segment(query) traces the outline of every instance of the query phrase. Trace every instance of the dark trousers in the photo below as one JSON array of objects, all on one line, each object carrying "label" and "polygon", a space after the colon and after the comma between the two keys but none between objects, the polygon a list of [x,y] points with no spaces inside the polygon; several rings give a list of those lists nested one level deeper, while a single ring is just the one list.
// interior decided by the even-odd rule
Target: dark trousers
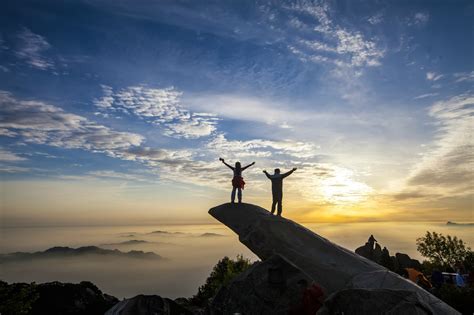
[{"label": "dark trousers", "polygon": [[280,216],[281,216],[282,210],[282,195],[280,194],[273,194],[273,200],[271,209],[271,213],[274,214],[275,210],[275,207],[277,207],[277,215]]}]

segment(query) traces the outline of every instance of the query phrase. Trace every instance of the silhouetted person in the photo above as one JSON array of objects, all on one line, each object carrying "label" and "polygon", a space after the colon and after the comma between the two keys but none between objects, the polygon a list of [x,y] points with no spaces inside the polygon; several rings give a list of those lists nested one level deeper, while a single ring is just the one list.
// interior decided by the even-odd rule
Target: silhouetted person
[{"label": "silhouetted person", "polygon": [[272,192],[273,200],[272,204],[271,213],[274,214],[275,210],[276,205],[277,207],[277,215],[281,217],[282,209],[282,205],[283,189],[282,185],[283,183],[283,179],[293,173],[297,168],[294,168],[290,171],[283,174],[280,174],[280,168],[279,170],[278,168],[274,170],[274,174],[273,175],[267,174],[269,173],[265,170],[263,171],[267,177],[271,180],[272,184]]},{"label": "silhouetted person", "polygon": [[240,204],[242,201],[242,189],[244,189],[245,182],[244,181],[242,176],[242,172],[249,167],[255,164],[255,161],[250,164],[242,168],[240,162],[236,162],[234,167],[231,166],[225,162],[223,158],[219,158],[219,160],[232,170],[234,175],[232,181],[232,185],[233,187],[231,195],[231,202],[234,203],[235,201],[235,197],[236,191],[237,189],[238,201]]},{"label": "silhouetted person", "polygon": [[376,241],[377,243],[377,240],[373,237],[375,236],[371,235],[368,240],[368,242],[370,245],[371,249],[374,249],[374,245]]}]

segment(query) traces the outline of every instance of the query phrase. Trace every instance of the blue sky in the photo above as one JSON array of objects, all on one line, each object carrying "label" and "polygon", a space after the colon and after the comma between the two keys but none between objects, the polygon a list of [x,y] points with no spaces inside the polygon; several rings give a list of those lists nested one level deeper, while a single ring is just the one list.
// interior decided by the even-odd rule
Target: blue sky
[{"label": "blue sky", "polygon": [[[84,198],[100,195],[101,205],[94,208],[94,213],[102,213],[104,221],[117,207],[115,198],[108,203],[105,190],[112,189],[125,200],[123,205],[141,205],[140,215],[173,218],[173,209],[186,209],[195,204],[205,207],[228,198],[229,175],[216,159],[221,156],[230,161],[257,162],[256,167],[245,176],[249,181],[248,201],[268,203],[268,185],[260,170],[298,166],[299,170],[288,183],[290,215],[309,220],[320,218],[419,218],[472,220],[472,116],[474,71],[472,42],[474,5],[469,1],[98,1],[8,1],[1,4],[0,62],[1,142],[0,166],[9,217],[35,223],[35,214],[56,218],[63,207],[78,208],[63,217],[77,218]],[[51,190],[30,197],[27,205],[20,199],[43,185],[51,185]],[[165,210],[150,212],[154,204],[171,195]],[[62,189],[78,192],[73,199],[63,200]],[[200,220],[206,215],[196,210],[188,216]],[[127,213],[126,206],[116,213]],[[155,195],[151,201],[146,193]]]}]

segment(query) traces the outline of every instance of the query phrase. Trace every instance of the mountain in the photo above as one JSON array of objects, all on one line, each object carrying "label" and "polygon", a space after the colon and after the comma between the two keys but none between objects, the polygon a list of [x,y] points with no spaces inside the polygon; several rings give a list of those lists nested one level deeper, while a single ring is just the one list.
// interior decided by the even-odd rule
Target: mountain
[{"label": "mountain", "polygon": [[474,226],[474,223],[458,223],[450,221],[449,220],[446,224],[446,225],[453,226]]},{"label": "mountain", "polygon": [[221,234],[215,233],[211,233],[207,232],[209,233],[204,233],[199,236],[204,237],[223,237],[226,236]]},{"label": "mountain", "polygon": [[67,258],[76,257],[95,256],[117,258],[124,258],[147,259],[158,260],[163,258],[161,256],[152,252],[146,252],[133,250],[128,252],[123,252],[116,249],[112,250],[108,249],[104,249],[96,246],[88,246],[76,248],[64,247],[58,247],[60,246],[50,248],[44,251],[40,251],[31,253],[25,252],[18,252],[6,254],[0,254],[0,262],[6,262],[37,259],[58,258]]},{"label": "mountain", "polygon": [[116,245],[136,245],[149,243],[153,243],[155,242],[151,242],[144,240],[127,240],[129,241],[125,241],[116,243],[113,243],[101,244],[105,246]]}]

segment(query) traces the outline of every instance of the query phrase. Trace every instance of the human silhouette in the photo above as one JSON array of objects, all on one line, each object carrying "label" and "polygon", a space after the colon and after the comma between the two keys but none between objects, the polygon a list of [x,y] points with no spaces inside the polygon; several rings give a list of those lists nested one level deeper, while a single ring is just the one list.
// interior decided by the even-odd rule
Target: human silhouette
[{"label": "human silhouette", "polygon": [[274,169],[274,174],[270,175],[265,169],[263,172],[272,182],[272,195],[273,199],[272,204],[271,213],[274,214],[276,205],[277,207],[277,216],[281,216],[282,211],[283,183],[283,179],[293,173],[297,168],[293,168],[292,170],[287,172],[283,174],[280,173],[280,169]]},{"label": "human silhouette", "polygon": [[245,183],[242,176],[242,172],[249,167],[255,164],[255,162],[253,162],[245,167],[241,167],[241,163],[240,162],[236,162],[234,167],[233,167],[226,163],[224,159],[223,158],[219,158],[220,161],[232,170],[234,175],[232,181],[232,185],[233,187],[231,195],[231,202],[235,204],[235,197],[236,191],[237,189],[238,203],[242,203],[242,191],[244,188]]}]

